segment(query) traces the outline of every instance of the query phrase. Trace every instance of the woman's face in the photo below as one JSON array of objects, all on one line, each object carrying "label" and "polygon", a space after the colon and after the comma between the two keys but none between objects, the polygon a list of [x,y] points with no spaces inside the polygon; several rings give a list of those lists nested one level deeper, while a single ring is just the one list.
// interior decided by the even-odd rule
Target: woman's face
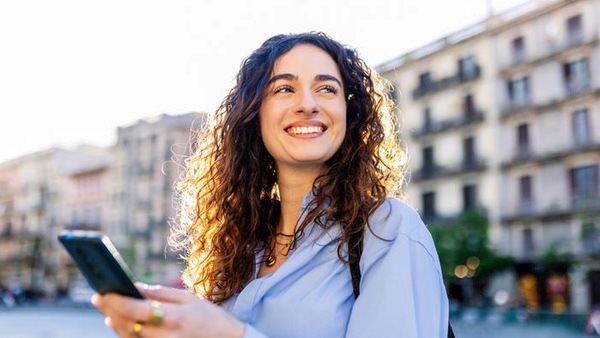
[{"label": "woman's face", "polygon": [[326,52],[319,48],[308,44],[302,44],[294,47],[276,60],[273,71],[266,88],[259,114],[261,135],[266,148],[273,157],[278,168],[282,166],[305,167],[324,167],[324,162],[331,158],[339,148],[344,138],[346,130],[346,104],[341,75],[336,63]]}]

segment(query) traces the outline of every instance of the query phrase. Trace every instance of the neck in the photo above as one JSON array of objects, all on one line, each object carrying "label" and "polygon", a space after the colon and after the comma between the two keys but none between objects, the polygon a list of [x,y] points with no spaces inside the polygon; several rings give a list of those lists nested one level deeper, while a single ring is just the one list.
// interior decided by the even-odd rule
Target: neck
[{"label": "neck", "polygon": [[322,171],[322,167],[292,168],[281,165],[277,169],[277,179],[279,190],[281,209],[281,216],[278,228],[278,232],[291,235],[295,233],[295,228],[303,201],[304,195],[312,190],[314,181]]}]

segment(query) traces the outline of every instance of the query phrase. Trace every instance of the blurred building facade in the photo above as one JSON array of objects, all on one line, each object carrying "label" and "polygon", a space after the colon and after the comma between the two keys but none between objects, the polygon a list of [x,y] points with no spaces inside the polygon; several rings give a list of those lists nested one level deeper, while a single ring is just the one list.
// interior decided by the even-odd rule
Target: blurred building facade
[{"label": "blurred building facade", "polygon": [[600,227],[600,200],[598,176],[600,155],[600,0],[575,0],[571,1],[531,1],[378,66],[378,71],[395,84],[404,128],[412,131],[408,140],[412,178],[408,193],[411,203],[418,207],[424,219],[432,223],[443,224],[444,218],[477,207],[485,208],[490,222],[490,237],[497,249],[516,258],[517,265],[512,273],[496,280],[495,287],[523,293],[528,307],[550,306],[554,310],[567,309],[583,311],[600,302],[600,265],[593,259],[599,255]]},{"label": "blurred building facade", "polygon": [[195,128],[204,124],[205,115],[190,113],[176,116],[162,115],[152,119],[139,120],[135,124],[118,128],[117,143],[114,148],[114,161],[111,168],[113,180],[111,204],[110,227],[109,233],[116,246],[124,249],[123,253],[137,276],[144,279],[161,281],[179,275],[179,267],[174,264],[165,264],[165,258],[172,262],[177,256],[166,250],[166,239],[168,235],[168,221],[175,217],[175,210],[173,206],[173,186],[179,174],[182,156],[189,152],[190,127],[194,124]]},{"label": "blurred building facade", "polygon": [[179,269],[173,261],[174,254],[167,254],[165,249],[169,218],[174,216],[171,191],[181,168],[181,159],[186,155],[192,123],[198,127],[205,119],[203,114],[190,113],[174,116],[165,114],[154,118],[141,120],[129,126],[118,128],[118,143],[111,147],[80,146],[71,150],[54,148],[26,155],[0,164],[0,281],[0,285],[12,288],[21,288],[42,293],[47,297],[59,296],[67,291],[79,278],[79,273],[57,240],[58,233],[65,229],[79,229],[98,230],[108,234],[128,260],[137,276],[147,280],[163,281],[179,275]]},{"label": "blurred building facade", "polygon": [[81,150],[66,150],[57,147],[31,154],[0,164],[0,185],[3,197],[0,229],[4,230],[2,244],[2,284],[17,285],[26,289],[36,290],[52,296],[64,289],[66,281],[61,271],[59,248],[56,238],[59,233],[67,224],[67,208],[69,189],[69,173],[84,154]]}]

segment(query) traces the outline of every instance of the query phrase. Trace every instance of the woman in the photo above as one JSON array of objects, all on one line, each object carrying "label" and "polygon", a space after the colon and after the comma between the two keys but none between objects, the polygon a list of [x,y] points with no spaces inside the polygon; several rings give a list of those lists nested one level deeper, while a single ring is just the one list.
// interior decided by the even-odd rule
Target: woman
[{"label": "woman", "polygon": [[174,246],[187,252],[184,279],[194,293],[158,287],[140,287],[151,301],[135,300],[116,295],[95,296],[93,301],[107,317],[107,323],[122,337],[445,337],[447,332],[448,304],[436,251],[430,235],[416,212],[393,196],[398,196],[402,187],[405,157],[399,146],[386,82],[369,69],[356,53],[321,33],[306,33],[271,37],[243,62],[235,85],[218,110],[210,132],[199,138],[195,150],[186,163],[186,175],[179,185],[180,222],[171,239]]}]

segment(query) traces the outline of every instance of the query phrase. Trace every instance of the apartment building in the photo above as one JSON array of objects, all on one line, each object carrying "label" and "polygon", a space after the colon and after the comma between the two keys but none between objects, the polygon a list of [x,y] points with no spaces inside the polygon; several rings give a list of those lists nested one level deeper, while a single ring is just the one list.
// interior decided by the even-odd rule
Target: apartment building
[{"label": "apartment building", "polygon": [[56,238],[61,230],[67,226],[67,200],[69,181],[68,174],[80,160],[86,156],[85,151],[53,148],[30,154],[0,164],[0,184],[2,200],[2,209],[0,215],[2,234],[2,245],[0,259],[3,263],[1,282],[11,287],[18,286],[25,288],[44,292],[47,296],[53,296],[67,289],[68,277],[61,273],[62,268],[61,249]]},{"label": "apartment building", "polygon": [[[410,133],[406,140],[410,157],[411,179],[407,194],[410,203],[417,207],[427,222],[434,222],[470,209],[494,205],[498,196],[494,170],[498,166],[492,154],[496,148],[497,114],[493,93],[495,65],[490,53],[492,43],[485,34],[485,25],[478,24],[434,42],[380,66],[378,70],[393,83],[399,99],[402,128]],[[490,209],[493,219],[499,219],[494,210]]]},{"label": "apartment building", "polygon": [[[563,271],[571,287],[567,303],[575,310],[583,310],[591,305],[600,303],[600,266],[591,259],[598,251],[599,236],[594,234],[600,225],[600,207],[598,173],[600,160],[600,16],[600,1],[545,1],[535,9],[491,31],[499,68],[497,83],[497,97],[501,111],[501,139],[504,146],[498,150],[502,160],[502,191],[500,205],[502,212],[502,240],[498,246],[518,259],[517,274],[518,279],[534,276],[537,283],[544,283],[554,272],[541,268],[538,260],[553,251],[570,254],[575,257],[576,265],[570,272],[565,264]],[[540,303],[550,302],[552,297],[540,292]]]},{"label": "apartment building", "polygon": [[4,284],[15,283],[14,279],[21,274],[21,268],[32,263],[27,261],[27,252],[24,243],[27,239],[20,235],[24,230],[18,216],[15,203],[18,198],[17,167],[15,163],[11,162],[0,164],[0,267],[0,285]]},{"label": "apartment building", "polygon": [[109,148],[83,145],[71,150],[53,148],[25,155],[0,164],[0,285],[13,288],[17,287],[41,292],[48,297],[64,295],[72,285],[80,280],[80,274],[57,240],[59,232],[66,229],[98,230],[108,234],[131,265],[137,277],[150,281],[168,283],[178,278],[182,267],[175,262],[177,254],[165,250],[169,221],[176,215],[172,200],[172,189],[182,167],[182,160],[188,153],[190,126],[201,127],[206,115],[191,113],[176,116],[166,115],[140,120],[133,124],[119,128],[117,144]]},{"label": "apartment building", "polygon": [[[408,190],[409,202],[415,206],[427,222],[437,223],[471,208],[484,208],[490,221],[492,243],[501,252],[515,257],[518,263],[513,272],[498,280],[494,287],[505,289],[516,295],[523,284],[532,283],[539,305],[582,311],[600,302],[600,270],[590,257],[599,253],[600,229],[598,187],[600,108],[600,52],[598,47],[600,0],[574,0],[570,1],[532,1],[440,39],[379,66],[378,71],[395,84],[404,129],[409,131],[407,139],[412,177]],[[575,269],[561,262],[551,271],[539,262],[553,252],[575,256]],[[556,305],[549,285],[561,279],[567,290],[562,305]]]},{"label": "apartment building", "polygon": [[168,225],[175,215],[173,203],[173,186],[179,175],[182,163],[181,158],[189,152],[190,126],[201,127],[206,115],[195,113],[179,115],[161,115],[154,118],[140,120],[131,125],[118,127],[118,139],[114,149],[114,161],[111,169],[112,173],[109,223],[110,229],[109,234],[130,264],[136,275],[143,279],[164,282],[177,278],[182,268],[176,264],[177,254],[166,249],[166,242],[168,235]]}]

